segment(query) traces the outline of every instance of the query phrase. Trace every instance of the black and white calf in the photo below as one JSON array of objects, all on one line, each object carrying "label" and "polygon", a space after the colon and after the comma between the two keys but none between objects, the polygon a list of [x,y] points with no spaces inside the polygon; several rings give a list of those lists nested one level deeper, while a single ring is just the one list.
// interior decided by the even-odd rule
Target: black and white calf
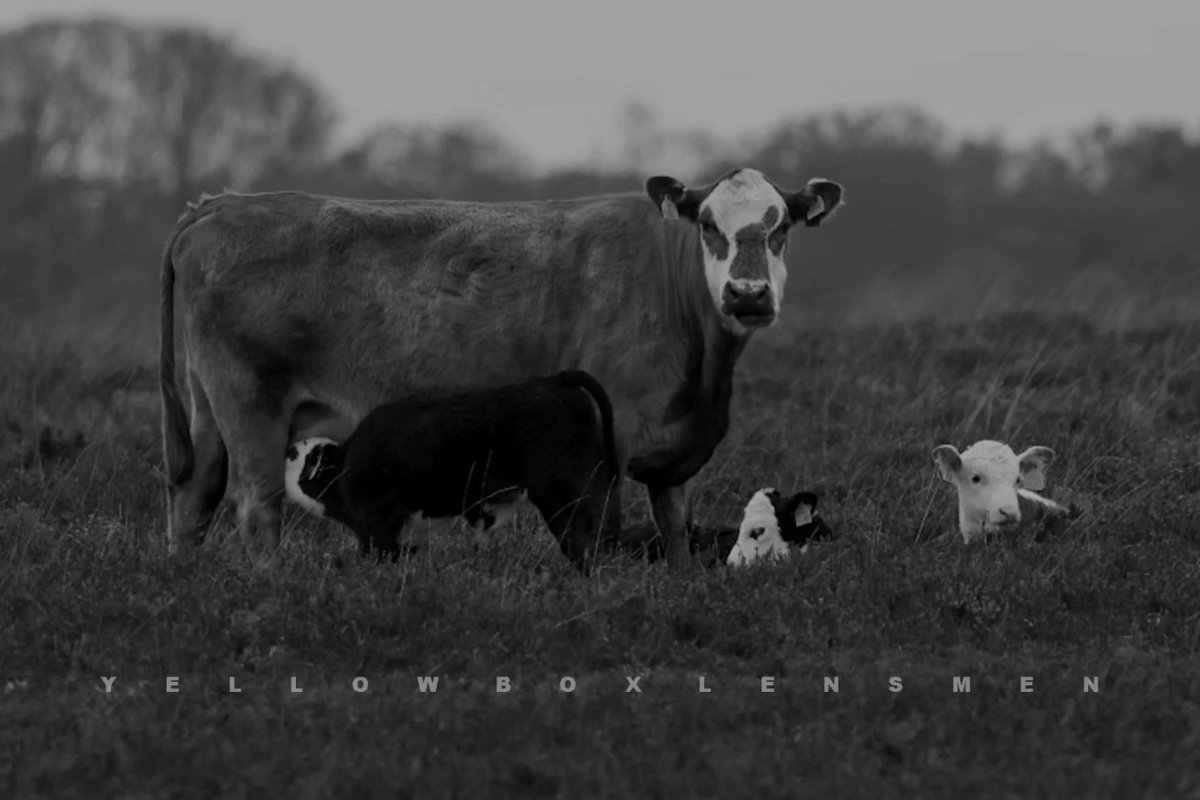
[{"label": "black and white calf", "polygon": [[[810,543],[833,539],[833,531],[817,512],[818,496],[808,490],[784,498],[776,489],[768,487],[755,492],[744,509],[742,521],[738,527],[715,527],[688,525],[691,554],[705,566],[711,567],[720,564],[740,566],[773,556],[785,557],[794,552],[806,552]],[[623,534],[623,545],[636,556],[643,554],[652,562],[662,557],[662,548],[651,522],[630,529]]]},{"label": "black and white calf", "polygon": [[762,488],[752,496],[745,509],[737,537],[726,558],[726,563],[732,566],[743,566],[767,559],[785,558],[794,553],[804,553],[812,542],[832,539],[833,531],[817,513],[818,496],[812,492],[802,491],[784,499],[775,488]]},{"label": "black and white calf", "polygon": [[288,446],[285,482],[288,497],[309,511],[345,524],[357,534],[362,552],[397,555],[400,544],[412,545],[402,531],[418,520],[463,517],[477,530],[486,531],[503,522],[518,501],[526,497],[536,506],[568,558],[586,573],[597,550],[610,550],[619,536],[621,516],[620,486],[623,475],[613,430],[612,408],[605,389],[585,371],[566,371],[505,386],[420,395],[379,406],[368,414],[342,446],[324,438],[309,438]]}]

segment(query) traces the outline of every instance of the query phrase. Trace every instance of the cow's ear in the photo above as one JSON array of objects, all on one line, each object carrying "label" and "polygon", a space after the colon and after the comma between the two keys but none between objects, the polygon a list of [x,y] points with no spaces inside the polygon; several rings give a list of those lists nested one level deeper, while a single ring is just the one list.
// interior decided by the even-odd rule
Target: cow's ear
[{"label": "cow's ear", "polygon": [[953,445],[945,444],[934,449],[931,455],[943,480],[952,483],[957,483],[957,475],[962,466],[961,455]]},{"label": "cow's ear", "polygon": [[647,180],[646,185],[647,194],[666,219],[677,219],[681,217],[693,222],[698,222],[700,205],[712,190],[711,186],[696,190],[688,189],[680,180],[667,176],[655,176]]},{"label": "cow's ear", "polygon": [[811,227],[818,226],[837,209],[842,205],[843,187],[839,183],[820,178],[814,178],[802,189],[795,192],[785,193],[784,198],[792,219],[797,222],[803,221],[806,226]]},{"label": "cow's ear", "polygon": [[1044,489],[1046,480],[1044,470],[1054,461],[1056,454],[1051,448],[1043,446],[1032,446],[1018,456],[1019,467],[1023,485],[1027,488],[1034,491],[1040,491]]}]

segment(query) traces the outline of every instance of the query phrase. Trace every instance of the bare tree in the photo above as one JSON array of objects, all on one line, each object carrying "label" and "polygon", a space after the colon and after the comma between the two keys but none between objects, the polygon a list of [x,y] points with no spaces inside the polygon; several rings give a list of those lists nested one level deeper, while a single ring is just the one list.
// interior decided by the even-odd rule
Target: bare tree
[{"label": "bare tree", "polygon": [[230,39],[187,27],[144,28],[110,20],[38,22],[0,36],[0,135],[25,137],[34,168],[44,174],[66,175],[124,183],[152,178],[174,197],[189,194],[202,184],[227,181],[241,187],[282,161],[305,161],[323,157],[334,116],[327,100],[310,80],[293,69],[238,50]]},{"label": "bare tree", "polygon": [[446,196],[458,195],[482,178],[518,179],[522,177],[526,167],[520,155],[488,127],[480,123],[463,121],[442,126],[385,124],[370,132],[343,155],[343,164],[362,174],[378,180],[418,187],[427,195]]}]

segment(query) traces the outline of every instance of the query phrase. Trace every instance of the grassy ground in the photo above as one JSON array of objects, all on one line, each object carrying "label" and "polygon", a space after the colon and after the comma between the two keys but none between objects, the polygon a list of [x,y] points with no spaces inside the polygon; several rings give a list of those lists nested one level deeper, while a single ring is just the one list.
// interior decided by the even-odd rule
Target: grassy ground
[{"label": "grassy ground", "polygon": [[[1079,320],[1012,315],[971,327],[907,324],[843,331],[767,332],[739,366],[732,433],[698,480],[694,509],[701,522],[733,524],[752,489],[816,487],[839,539],[790,564],[681,578],[627,559],[585,581],[572,574],[532,512],[477,552],[467,539],[443,541],[408,563],[384,567],[358,561],[350,534],[289,513],[284,567],[270,576],[250,571],[230,535],[183,562],[165,559],[155,383],[144,354],[54,344],[16,333],[0,351],[0,794],[9,797],[493,797],[977,796],[1200,797],[1200,329],[1175,327],[1104,333]],[[929,452],[943,441],[962,447],[984,437],[1054,447],[1048,494],[1075,502],[1085,513],[1052,537],[1031,530],[988,547],[934,541],[954,520],[953,489],[936,479]],[[643,496],[631,486],[629,519],[645,517]],[[418,690],[418,676],[439,676],[437,693]],[[952,692],[954,676],[971,676],[971,693]],[[495,676],[510,677],[512,692],[496,694]],[[824,676],[839,677],[839,693],[823,693]],[[1085,676],[1099,678],[1099,693],[1083,693]],[[627,676],[640,676],[641,693],[626,693]],[[559,691],[562,676],[575,678],[574,693]],[[179,677],[179,693],[165,692],[166,677]]]}]

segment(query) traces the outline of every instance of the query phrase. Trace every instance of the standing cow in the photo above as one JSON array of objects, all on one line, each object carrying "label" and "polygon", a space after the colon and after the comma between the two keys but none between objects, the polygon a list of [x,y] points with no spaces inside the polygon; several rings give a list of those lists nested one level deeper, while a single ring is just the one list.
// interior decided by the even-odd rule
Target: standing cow
[{"label": "standing cow", "polygon": [[[611,398],[628,475],[647,486],[652,512],[673,568],[689,562],[684,513],[685,483],[702,468],[727,431],[734,365],[755,329],[773,324],[780,311],[786,274],[785,253],[792,225],[817,226],[841,204],[842,186],[817,178],[798,191],[782,190],[755,169],[739,169],[702,188],[690,189],[672,177],[649,178],[646,193],[611,194],[573,200],[487,204],[449,201],[364,201],[291,192],[205,196],[183,214],[167,242],[162,261],[161,385],[171,551],[201,542],[228,484],[237,506],[240,534],[257,564],[267,563],[279,544],[284,453],[289,442],[318,435],[343,442],[371,408],[423,387],[489,386],[570,369],[586,370],[602,382]],[[174,335],[175,283],[179,283],[186,379],[191,401],[190,420],[177,385]]]}]

